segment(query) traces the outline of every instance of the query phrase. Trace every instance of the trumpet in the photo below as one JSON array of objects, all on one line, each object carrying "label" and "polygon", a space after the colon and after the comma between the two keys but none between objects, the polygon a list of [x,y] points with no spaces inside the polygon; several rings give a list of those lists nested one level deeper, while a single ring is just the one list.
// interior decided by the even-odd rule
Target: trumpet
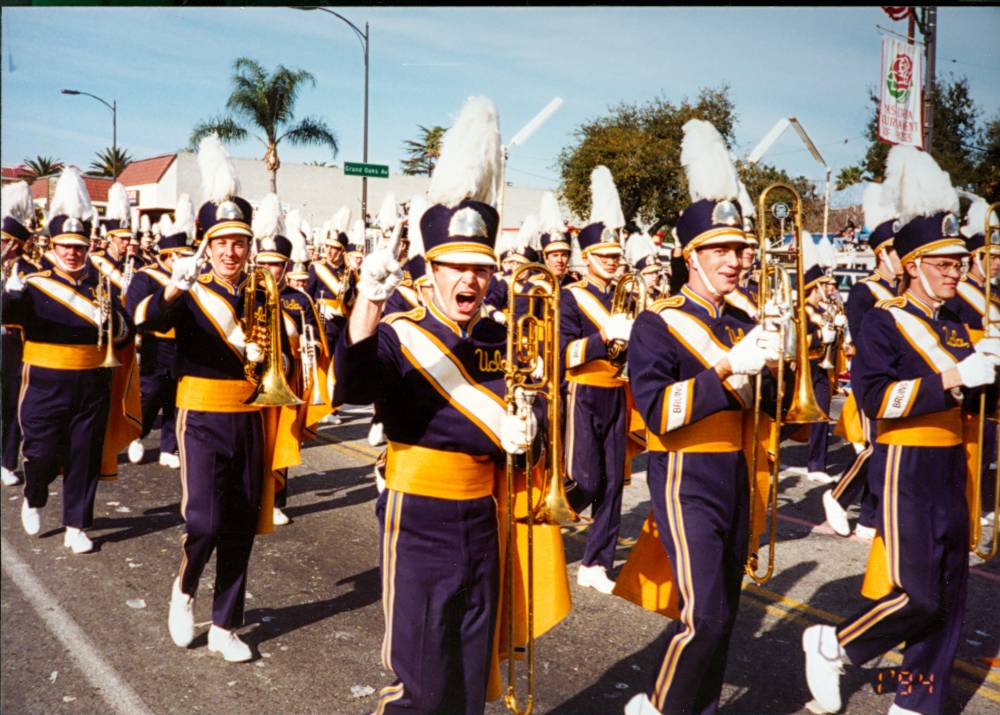
[{"label": "trumpet", "polygon": [[836,369],[836,352],[844,341],[845,332],[843,327],[837,325],[838,316],[846,315],[845,309],[839,291],[835,291],[823,305],[827,309],[823,317],[827,326],[836,330],[837,336],[833,343],[825,345],[822,358],[819,364],[820,368],[826,370]]},{"label": "trumpet", "polygon": [[134,276],[135,268],[135,255],[129,254],[126,258],[124,266],[122,282],[122,293],[126,292],[131,281]]},{"label": "trumpet", "polygon": [[[523,264],[514,269],[508,286],[509,326],[505,366],[505,400],[508,412],[527,415],[535,398],[540,395],[546,397],[549,426],[544,486],[537,505],[532,498],[531,476],[534,465],[528,450],[525,467],[528,493],[526,518],[516,519],[514,513],[514,460],[509,454],[506,461],[507,511],[508,536],[505,555],[508,575],[513,573],[514,561],[513,543],[515,523],[527,524],[527,647],[526,651],[527,693],[523,709],[518,703],[514,654],[514,578],[506,578],[509,609],[507,640],[508,671],[505,704],[516,715],[529,715],[534,708],[535,690],[533,527],[537,525],[569,526],[585,520],[569,505],[564,486],[565,474],[559,425],[560,417],[559,280],[551,270],[539,264]],[[517,298],[527,299],[527,308],[521,317],[513,316]],[[525,279],[532,273],[535,279],[529,284]]]},{"label": "trumpet", "polygon": [[[647,291],[645,282],[640,274],[634,272],[624,274],[617,282],[614,295],[612,301],[611,314],[624,314],[634,320],[641,311],[645,309],[647,301]],[[607,347],[607,360],[618,369],[614,376],[624,381],[628,381],[627,368],[627,342],[620,340],[612,340]]]},{"label": "trumpet", "polygon": [[105,368],[113,368],[122,365],[115,357],[113,344],[114,334],[114,314],[112,306],[112,298],[111,280],[109,276],[103,275],[99,278],[95,296],[99,314],[97,342],[98,350],[105,349],[105,356],[100,367]]},{"label": "trumpet", "polygon": [[324,404],[321,393],[316,352],[315,332],[312,325],[306,322],[304,312],[302,318],[302,330],[300,344],[301,366],[302,376],[303,394],[308,392],[311,394],[309,404],[314,406]]},{"label": "trumpet", "polygon": [[[987,417],[985,390],[980,395],[977,428],[978,451],[973,479],[972,502],[970,506],[972,530],[970,536],[970,549],[984,561],[994,558],[1000,549],[1000,459],[993,476],[995,483],[993,505],[994,520],[991,537],[986,548],[981,548],[982,532],[981,518],[983,514],[981,487],[983,464],[987,447],[985,440],[985,429]],[[995,323],[992,319],[992,258],[997,254],[993,236],[1000,230],[1000,223],[990,219],[996,211],[1000,211],[1000,202],[995,202],[987,207],[984,230],[985,241],[983,270],[984,274],[985,311],[983,317],[984,336],[989,336],[995,329]]]},{"label": "trumpet", "polygon": [[[785,388],[784,371],[787,357],[784,352],[780,355],[777,371],[777,406],[773,429],[779,437],[769,475],[768,495],[765,501],[765,523],[769,522],[767,548],[768,562],[764,574],[759,573],[759,544],[753,543],[756,494],[756,464],[758,454],[762,388],[760,375],[754,376],[753,439],[749,464],[750,478],[749,551],[744,570],[754,583],[763,584],[774,572],[777,519],[777,493],[780,464],[780,435],[782,423],[802,424],[829,421],[829,417],[817,402],[810,375],[805,294],[801,288],[804,284],[804,252],[802,248],[802,199],[791,185],[777,182],[764,189],[758,199],[758,233],[760,244],[760,280],[758,296],[758,310],[764,322],[765,329],[771,329],[765,307],[769,305],[787,306],[794,305],[793,321],[797,346],[795,379],[792,402],[783,418],[782,409]],[[794,205],[792,234],[795,238],[795,248],[776,251],[768,247],[767,200],[774,190],[788,193]],[[777,255],[784,255],[794,260],[798,289],[793,297],[791,279],[783,266],[778,262]],[[778,324],[779,343],[784,351],[785,339],[784,321]],[[777,240],[783,240],[784,219]]]},{"label": "trumpet", "polygon": [[[256,342],[264,351],[263,368],[261,374],[257,376],[257,364],[247,361],[244,366],[246,378],[256,384],[256,388],[245,404],[268,406],[298,405],[304,403],[290,390],[282,370],[281,337],[281,313],[278,288],[275,279],[267,268],[258,265],[252,269],[245,288],[242,326],[247,342]],[[257,286],[263,287],[265,295],[264,306],[256,305]]]}]

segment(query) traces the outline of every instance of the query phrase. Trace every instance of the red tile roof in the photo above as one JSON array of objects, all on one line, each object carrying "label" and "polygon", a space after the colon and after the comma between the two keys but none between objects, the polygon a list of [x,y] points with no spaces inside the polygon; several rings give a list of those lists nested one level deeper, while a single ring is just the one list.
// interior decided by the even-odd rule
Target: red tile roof
[{"label": "red tile roof", "polygon": [[176,154],[169,154],[131,162],[121,173],[118,180],[127,187],[132,186],[157,183],[176,158]]},{"label": "red tile roof", "polygon": [[[109,188],[113,183],[111,178],[101,177],[84,176],[84,182],[92,202],[107,203]],[[32,199],[43,199],[47,201],[50,197],[50,191],[54,191],[55,187],[56,176],[37,179],[31,184]],[[49,185],[50,179],[52,183],[51,190]]]},{"label": "red tile roof", "polygon": [[0,167],[0,173],[1,171],[3,180],[9,180],[13,181],[24,178],[31,172],[24,164],[20,164],[13,167]]}]

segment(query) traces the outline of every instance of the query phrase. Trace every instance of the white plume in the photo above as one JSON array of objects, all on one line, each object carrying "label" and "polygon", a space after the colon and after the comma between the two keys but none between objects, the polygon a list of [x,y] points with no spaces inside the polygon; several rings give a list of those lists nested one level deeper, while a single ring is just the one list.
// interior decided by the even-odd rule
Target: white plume
[{"label": "white plume", "polygon": [[184,193],[179,196],[174,213],[173,227],[175,232],[184,231],[187,235],[189,240],[193,239],[195,234],[195,216],[193,202],[189,194]]},{"label": "white plume", "polygon": [[310,236],[312,233],[312,229],[310,224],[308,220],[303,217],[300,224],[300,232],[305,236]]},{"label": "white plume", "polygon": [[0,202],[2,206],[2,217],[12,217],[24,226],[29,228],[34,222],[34,207],[30,187],[26,181],[19,181],[3,186]]},{"label": "white plume", "polygon": [[625,248],[625,256],[628,264],[634,267],[644,258],[655,257],[657,253],[657,249],[651,237],[645,232],[638,232],[630,235],[626,241]]},{"label": "white plume", "polygon": [[823,260],[822,251],[820,247],[814,240],[811,233],[803,229],[801,232],[801,245],[803,253],[803,266],[805,271],[815,265],[825,266]]},{"label": "white plume", "polygon": [[[288,238],[292,246],[290,256],[290,260],[294,263],[299,263],[306,264],[309,260],[309,255],[306,243],[306,235],[300,230],[287,230],[286,226],[286,238]],[[300,225],[305,224],[304,220]]]},{"label": "white plume", "polygon": [[382,231],[390,231],[395,227],[399,220],[399,218],[395,195],[390,192],[385,195],[381,204],[376,220],[377,224]]},{"label": "white plume", "polygon": [[927,217],[945,211],[957,213],[959,208],[958,195],[951,183],[949,175],[941,169],[930,155],[911,146],[895,145],[888,154],[883,201],[894,206],[900,222],[904,225],[916,217]]},{"label": "white plume", "polygon": [[477,200],[491,205],[495,204],[502,179],[502,152],[497,109],[491,100],[482,96],[467,99],[454,124],[442,137],[440,157],[432,174],[429,193],[431,203],[454,207],[465,199]]},{"label": "white plume", "polygon": [[205,200],[217,203],[235,196],[240,192],[240,184],[233,164],[217,134],[213,133],[202,139],[199,145],[198,156],[198,163],[202,180],[202,187]]},{"label": "white plume", "polygon": [[302,226],[303,220],[299,209],[291,209],[286,215],[284,221],[284,235],[291,240],[293,234],[298,235],[302,235]]},{"label": "white plume", "polygon": [[518,231],[517,241],[520,251],[527,247],[537,250],[541,250],[541,229],[538,217],[532,214],[528,214],[524,219]]},{"label": "white plume", "polygon": [[586,266],[586,262],[583,256],[578,240],[578,236],[574,234],[571,238],[570,245],[570,256],[568,264],[570,268],[582,267]]},{"label": "white plume", "polygon": [[123,222],[124,226],[129,226],[130,212],[130,207],[127,192],[124,186],[119,182],[114,182],[109,189],[105,216],[105,220],[117,220]]},{"label": "white plume", "polygon": [[827,235],[820,239],[818,247],[819,251],[819,262],[824,268],[833,269],[837,267],[837,259],[836,250],[832,242]]},{"label": "white plume", "polygon": [[689,193],[693,202],[704,199],[719,200],[735,200],[739,193],[739,180],[728,149],[722,136],[712,124],[703,120],[691,119],[683,127],[683,137],[681,147],[681,162],[687,176]]},{"label": "white plume", "polygon": [[871,232],[878,226],[887,221],[897,218],[895,207],[890,203],[885,202],[886,194],[883,184],[875,183],[869,183],[865,188],[862,195],[862,204],[865,224]]},{"label": "white plume", "polygon": [[558,201],[554,193],[550,191],[547,191],[542,194],[540,203],[539,214],[539,222],[542,233],[557,234],[561,234],[566,231],[566,227],[562,217]]},{"label": "white plume", "polygon": [[86,221],[91,220],[96,214],[80,171],[74,166],[64,168],[57,182],[49,208],[49,219],[61,215]]},{"label": "white plume", "polygon": [[424,254],[424,247],[420,225],[420,219],[429,206],[429,202],[423,194],[418,194],[413,197],[410,202],[407,221],[408,226],[407,233],[409,243],[408,252],[408,257],[412,257]]},{"label": "white plume", "polygon": [[609,169],[603,165],[597,165],[591,173],[591,195],[592,203],[589,223],[603,222],[606,227],[612,230],[623,228],[625,222],[616,185]]},{"label": "white plume", "polygon": [[272,238],[279,234],[284,235],[285,229],[280,200],[276,193],[269,193],[264,197],[259,206],[254,212],[252,222],[252,229],[254,237],[258,240]]},{"label": "white plume", "polygon": [[164,213],[160,218],[157,224],[157,229],[161,237],[166,236],[171,236],[178,231],[168,213]]},{"label": "white plume", "polygon": [[323,223],[319,232],[319,236],[314,239],[314,244],[322,241],[330,235],[332,224],[332,220],[327,220],[323,222]]},{"label": "white plume", "polygon": [[331,223],[331,227],[334,237],[340,233],[347,233],[351,224],[351,217],[352,213],[350,207],[346,206],[342,206],[335,214]]},{"label": "white plume", "polygon": [[[978,234],[984,234],[985,228],[986,215],[989,204],[983,199],[977,197],[970,205],[967,211],[965,224],[961,227],[961,233],[966,237],[970,238]],[[997,215],[995,211],[991,215],[991,225],[997,224]]]},{"label": "white plume", "polygon": [[499,230],[495,246],[495,253],[497,257],[501,257],[509,251],[519,252],[521,248],[519,240],[519,232]]},{"label": "white plume", "polygon": [[365,247],[365,222],[360,218],[354,220],[350,228],[349,237],[349,244],[353,246]]},{"label": "white plume", "polygon": [[145,234],[149,233],[151,229],[151,224],[150,219],[148,214],[141,214],[139,223],[140,225],[140,230]]},{"label": "white plume", "polygon": [[738,188],[738,201],[744,219],[756,217],[756,207],[745,186],[742,181],[739,181]]}]

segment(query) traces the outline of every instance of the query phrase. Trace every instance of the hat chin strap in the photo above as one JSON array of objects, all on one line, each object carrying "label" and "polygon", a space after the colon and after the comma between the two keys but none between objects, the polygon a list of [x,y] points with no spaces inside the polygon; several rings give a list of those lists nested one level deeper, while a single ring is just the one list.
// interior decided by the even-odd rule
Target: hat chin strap
[{"label": "hat chin strap", "polygon": [[888,248],[879,250],[878,255],[880,264],[885,271],[894,276],[898,276],[898,273],[892,263],[892,260]]},{"label": "hat chin strap", "polygon": [[933,290],[922,269],[921,264],[922,258],[917,257],[914,262],[917,270],[918,278],[923,289],[930,298],[936,303],[936,307],[944,302]]},{"label": "hat chin strap", "polygon": [[691,255],[694,266],[706,288],[714,298],[721,298],[722,294],[714,285],[708,277],[700,263],[697,251],[693,251]]},{"label": "hat chin strap", "polygon": [[52,251],[51,256],[57,266],[62,272],[71,274],[72,275],[81,272],[86,266],[86,257],[83,266],[74,270],[69,268],[55,251]]},{"label": "hat chin strap", "polygon": [[586,258],[589,269],[604,281],[609,281],[613,279],[614,274],[605,270],[598,260],[597,262],[594,253],[588,253]]},{"label": "hat chin strap", "polygon": [[978,270],[980,274],[985,281],[987,278],[986,272],[984,269],[981,259],[981,254],[977,252],[973,254],[973,263]]}]

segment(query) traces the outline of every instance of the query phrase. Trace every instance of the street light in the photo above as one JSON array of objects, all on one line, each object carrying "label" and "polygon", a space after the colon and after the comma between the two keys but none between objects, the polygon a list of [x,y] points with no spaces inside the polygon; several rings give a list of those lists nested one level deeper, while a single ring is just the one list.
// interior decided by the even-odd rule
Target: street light
[{"label": "street light", "polygon": [[[335,16],[349,26],[356,35],[361,43],[364,57],[364,115],[363,138],[363,162],[367,164],[368,160],[368,120],[369,98],[369,23],[365,22],[364,31],[340,13],[326,7],[301,7],[296,9],[308,11],[319,10]],[[362,176],[362,216],[367,227],[367,176]]]},{"label": "street light", "polygon": [[117,140],[117,121],[116,100],[112,100],[111,104],[99,97],[90,93],[71,89],[62,89],[61,93],[67,95],[84,95],[95,99],[105,105],[112,112],[113,124],[112,168],[113,176],[113,181],[117,180],[118,171]]}]

